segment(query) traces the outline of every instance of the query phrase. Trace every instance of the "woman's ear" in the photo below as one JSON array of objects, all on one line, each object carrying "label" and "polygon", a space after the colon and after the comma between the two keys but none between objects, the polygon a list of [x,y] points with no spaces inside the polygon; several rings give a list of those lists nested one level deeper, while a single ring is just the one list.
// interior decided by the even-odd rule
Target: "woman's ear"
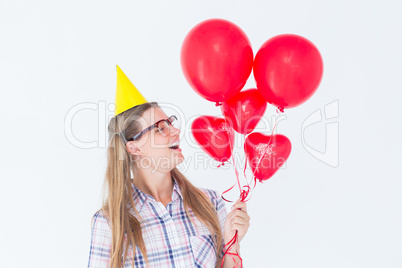
[{"label": "woman's ear", "polygon": [[130,154],[134,155],[135,156],[141,156],[141,152],[140,150],[135,143],[136,142],[131,141],[126,144],[126,148]]}]

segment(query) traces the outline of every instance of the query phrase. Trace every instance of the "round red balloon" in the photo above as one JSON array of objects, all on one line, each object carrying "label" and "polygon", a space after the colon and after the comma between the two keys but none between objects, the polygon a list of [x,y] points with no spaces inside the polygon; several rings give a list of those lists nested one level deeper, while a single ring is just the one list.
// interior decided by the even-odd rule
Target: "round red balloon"
[{"label": "round red balloon", "polygon": [[319,86],[323,72],[323,62],[320,53],[315,45],[304,37],[290,34],[286,34],[273,37],[264,43],[257,53],[254,62],[253,70],[258,89],[268,102],[281,109],[291,108],[300,105],[312,96]]},{"label": "round red balloon", "polygon": [[291,145],[290,141],[286,136],[278,134],[270,136],[259,133],[251,133],[246,139],[244,144],[244,148],[248,162],[255,177],[260,181],[267,180],[274,175],[279,168],[285,163],[290,154],[291,150]]},{"label": "round red balloon", "polygon": [[227,124],[223,118],[221,118],[210,116],[200,116],[194,120],[191,126],[192,134],[196,141],[204,151],[217,161],[222,162],[222,163],[226,161],[231,157],[234,141],[233,129]]},{"label": "round red balloon", "polygon": [[264,114],[267,106],[267,103],[263,97],[257,89],[250,89],[246,90],[243,90],[227,101],[222,103],[221,110],[223,115],[227,117],[233,128],[236,132],[243,134],[247,134],[253,131],[256,126],[259,122],[261,118]]},{"label": "round red balloon", "polygon": [[183,42],[181,50],[181,66],[184,74],[188,82],[195,91],[204,98],[210,101],[217,102],[222,102],[234,96],[242,89],[251,73],[253,62],[253,52],[249,41],[245,33],[235,24],[226,20],[220,19],[209,19],[198,24],[188,33]]}]

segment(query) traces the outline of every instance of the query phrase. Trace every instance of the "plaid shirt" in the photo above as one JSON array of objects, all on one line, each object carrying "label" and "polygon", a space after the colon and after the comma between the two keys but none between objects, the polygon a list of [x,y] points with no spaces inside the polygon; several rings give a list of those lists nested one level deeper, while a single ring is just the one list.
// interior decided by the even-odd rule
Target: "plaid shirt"
[{"label": "plaid shirt", "polygon": [[[189,207],[189,213],[196,224],[194,225],[188,217],[184,209],[183,197],[179,186],[174,179],[174,189],[172,193],[172,202],[165,207],[162,203],[158,202],[151,196],[144,193],[138,189],[132,184],[134,189],[133,194],[134,203],[137,210],[146,223],[142,228],[142,232],[150,268],[155,267],[215,267],[216,263],[216,251],[213,246],[213,242],[211,234],[207,228],[197,219]],[[92,227],[91,238],[91,244],[89,257],[88,268],[104,268],[109,267],[110,255],[110,250],[112,242],[112,238],[111,229],[106,217],[100,212],[95,213]],[[221,227],[223,234],[223,227],[227,214],[224,202],[217,191],[200,188],[210,199],[216,208]],[[135,267],[146,267],[144,258],[137,245],[135,252],[134,263]],[[128,254],[124,267],[127,268],[131,267],[133,261],[132,255]],[[223,248],[219,256],[223,257]],[[133,250],[129,247],[129,253]],[[130,211],[134,214],[133,210]]]}]

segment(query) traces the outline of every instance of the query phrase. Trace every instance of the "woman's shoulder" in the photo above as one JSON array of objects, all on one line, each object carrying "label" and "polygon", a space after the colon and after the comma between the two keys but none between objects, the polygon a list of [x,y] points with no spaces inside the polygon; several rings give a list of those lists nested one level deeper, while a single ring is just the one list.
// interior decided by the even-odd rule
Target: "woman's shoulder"
[{"label": "woman's shoulder", "polygon": [[107,217],[102,209],[101,209],[97,211],[96,211],[94,215],[92,217],[92,225],[93,227],[97,227],[102,226],[103,228],[108,227],[110,228],[110,225],[108,217]]},{"label": "woman's shoulder", "polygon": [[93,216],[94,220],[96,217],[96,219],[100,218],[101,219],[107,219],[107,218],[103,210],[101,208],[100,210],[96,211],[94,215]]},{"label": "woman's shoulder", "polygon": [[224,210],[225,208],[225,203],[218,191],[216,190],[205,188],[197,188],[202,192],[209,198],[217,210]]},{"label": "woman's shoulder", "polygon": [[225,202],[221,196],[218,191],[210,189],[204,188],[197,188],[202,192],[210,199],[216,210],[218,214],[221,224],[223,224],[225,220],[227,213]]},{"label": "woman's shoulder", "polygon": [[220,197],[219,193],[218,192],[218,191],[211,189],[198,187],[198,189],[206,195],[211,201],[213,200],[215,201],[219,199]]}]

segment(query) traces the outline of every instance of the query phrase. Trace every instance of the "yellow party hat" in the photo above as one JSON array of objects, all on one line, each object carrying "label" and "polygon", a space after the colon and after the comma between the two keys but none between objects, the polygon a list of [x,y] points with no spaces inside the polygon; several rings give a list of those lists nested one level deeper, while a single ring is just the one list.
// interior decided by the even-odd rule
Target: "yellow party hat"
[{"label": "yellow party hat", "polygon": [[115,116],[133,107],[147,102],[147,101],[138,90],[127,77],[123,72],[118,65],[116,65],[117,73],[117,80],[115,106],[116,104]]}]

